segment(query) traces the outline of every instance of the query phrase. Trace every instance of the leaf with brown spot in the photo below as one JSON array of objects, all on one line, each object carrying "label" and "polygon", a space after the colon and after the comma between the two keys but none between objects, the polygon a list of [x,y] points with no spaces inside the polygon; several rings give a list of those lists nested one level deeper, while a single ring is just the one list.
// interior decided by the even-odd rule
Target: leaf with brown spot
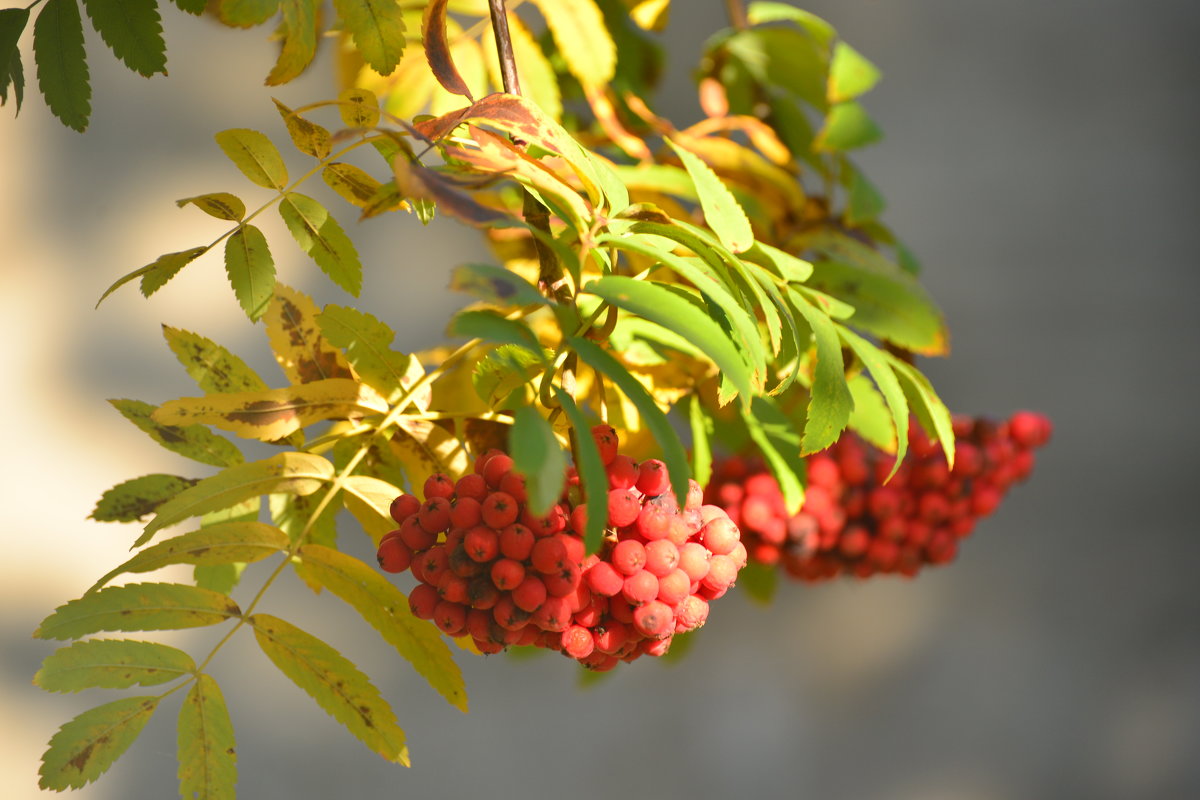
[{"label": "leaf with brown spot", "polygon": [[393,711],[366,675],[328,644],[279,618],[264,614],[256,614],[248,618],[261,650],[284,674],[314,699],[320,707],[340,722],[368,747],[389,761],[410,765],[404,732],[398,725]]},{"label": "leaf with brown spot", "polygon": [[233,221],[239,221],[246,215],[246,208],[244,202],[234,194],[223,192],[216,192],[177,200],[175,204],[181,208],[188,204],[194,205],[209,215],[218,219]]},{"label": "leaf with brown spot", "polygon": [[178,773],[181,797],[202,800],[234,800],[236,779],[236,750],[232,725],[224,699],[216,680],[206,674],[200,674],[184,701],[179,715],[177,743],[179,767]]},{"label": "leaf with brown spot", "polygon": [[448,92],[466,97],[470,101],[474,101],[470,90],[455,65],[447,37],[446,24],[448,0],[431,0],[426,8],[423,19],[422,33],[426,58],[431,70],[438,81]]},{"label": "leaf with brown spot", "polygon": [[281,283],[276,283],[274,291],[274,298],[263,319],[269,342],[277,362],[291,384],[302,384],[332,378],[352,378],[353,373],[344,355],[324,337],[317,322],[318,308],[309,296]]},{"label": "leaf with brown spot", "polygon": [[346,201],[362,209],[366,209],[375,198],[382,184],[372,176],[355,165],[339,162],[335,162],[326,165],[322,171],[322,179]]},{"label": "leaf with brown spot", "polygon": [[507,213],[481,204],[443,175],[403,156],[398,156],[393,162],[395,181],[401,195],[405,197],[433,201],[439,209],[470,225],[480,227],[511,219]]},{"label": "leaf with brown spot", "polygon": [[143,583],[106,588],[62,605],[44,620],[33,634],[35,638],[63,640],[77,638],[100,631],[170,630],[212,625],[242,615],[238,605],[228,596],[189,585],[169,583]]},{"label": "leaf with brown spot", "polygon": [[195,662],[187,653],[160,643],[131,640],[105,639],[87,639],[57,650],[43,661],[42,666],[34,676],[34,684],[47,691],[56,692],[74,692],[89,688],[127,688],[134,685],[157,685],[182,677],[196,670]]},{"label": "leaf with brown spot", "polygon": [[106,584],[114,577],[126,573],[153,571],[172,564],[211,565],[255,562],[287,549],[289,542],[288,536],[276,527],[260,522],[231,522],[207,526],[199,530],[166,540],[143,550],[99,579],[88,591],[93,592]]},{"label": "leaf with brown spot", "polygon": [[125,481],[104,492],[89,518],[102,522],[129,522],[138,521],[152,513],[160,506],[189,487],[195,485],[199,480],[164,474],[152,474]]},{"label": "leaf with brown spot", "polygon": [[306,119],[277,99],[273,98],[274,103],[286,126],[293,143],[300,151],[316,158],[322,159],[329,155],[331,148],[331,136],[328,130],[321,126]]},{"label": "leaf with brown spot", "polygon": [[[362,381],[380,393],[390,406],[399,401],[426,373],[415,355],[399,353],[391,347],[396,334],[387,325],[368,313],[352,308],[330,304],[316,316],[316,322],[327,341],[344,351],[346,358]],[[431,392],[427,384],[422,390],[416,392],[409,400],[418,411],[426,411],[429,407]]]},{"label": "leaf with brown spot", "polygon": [[140,696],[120,699],[94,708],[84,712],[62,726],[49,742],[49,747],[42,757],[39,788],[57,791],[81,787],[99,777],[119,758],[138,736],[156,709],[160,697]]},{"label": "leaf with brown spot", "polygon": [[162,505],[135,544],[140,547],[159,530],[189,518],[232,507],[251,498],[270,493],[312,494],[331,480],[334,474],[334,467],[328,460],[316,455],[298,452],[285,452],[264,460],[235,466],[203,480]]},{"label": "leaf with brown spot", "polygon": [[231,466],[245,461],[242,455],[235,445],[200,425],[181,427],[160,424],[151,418],[156,407],[144,402],[126,399],[109,399],[110,403],[127,419],[165,448],[205,464],[221,467]]},{"label": "leaf with brown spot", "polygon": [[227,392],[266,391],[269,387],[243,360],[224,347],[201,335],[188,331],[163,325],[163,333],[168,345],[191,377],[203,391],[210,393]]},{"label": "leaf with brown spot", "polygon": [[302,564],[297,568],[301,575],[324,586],[357,610],[370,625],[409,662],[451,704],[463,711],[467,712],[467,697],[461,673],[438,629],[430,623],[418,619],[412,615],[405,595],[376,570],[359,560],[332,549],[313,545],[305,545],[298,553]]},{"label": "leaf with brown spot", "polygon": [[357,419],[374,414],[385,414],[389,405],[371,386],[346,378],[333,378],[262,392],[208,395],[200,398],[181,398],[167,402],[154,413],[154,420],[166,424],[203,423],[236,433],[241,437],[265,441],[276,441],[318,421],[333,419]]}]

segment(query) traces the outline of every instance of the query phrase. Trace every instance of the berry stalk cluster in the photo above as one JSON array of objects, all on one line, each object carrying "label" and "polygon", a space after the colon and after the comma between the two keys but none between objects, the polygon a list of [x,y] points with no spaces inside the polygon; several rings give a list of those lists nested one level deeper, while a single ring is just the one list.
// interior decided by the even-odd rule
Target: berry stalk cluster
[{"label": "berry stalk cluster", "polygon": [[953,423],[956,457],[953,469],[948,467],[941,444],[930,440],[918,426],[911,426],[909,456],[888,481],[896,459],[849,433],[828,449],[807,458],[808,482],[802,511],[789,517],[778,483],[758,460],[736,457],[717,462],[705,498],[722,508],[741,529],[750,560],[767,565],[779,564],[793,578],[815,582],[846,575],[864,578],[887,572],[913,576],[925,565],[945,564],[955,559],[960,541],[970,535],[978,519],[993,514],[1012,485],[1025,479],[1034,468],[1034,450],[1048,442],[1053,427],[1045,416],[1022,410],[1003,423],[958,416]]},{"label": "berry stalk cluster", "polygon": [[674,634],[695,630],[707,620],[710,602],[725,594],[748,559],[738,528],[721,508],[703,504],[703,489],[692,480],[683,509],[677,504],[664,463],[653,459],[639,464],[619,452],[616,430],[603,424],[593,430],[608,476],[608,526],[600,552],[585,554],[586,510],[575,468],[568,469],[564,494],[545,516],[536,516],[527,509],[524,478],[513,470],[512,457],[495,449],[478,458],[473,472],[455,480],[437,473],[424,484],[424,501],[405,493],[392,502],[391,513],[400,527],[382,538],[377,555],[381,568],[391,573],[410,571],[418,582],[408,596],[414,615],[434,622],[447,636],[469,636],[481,653],[496,653],[513,644],[555,649],[597,671],[611,670],[619,661],[666,654]]}]

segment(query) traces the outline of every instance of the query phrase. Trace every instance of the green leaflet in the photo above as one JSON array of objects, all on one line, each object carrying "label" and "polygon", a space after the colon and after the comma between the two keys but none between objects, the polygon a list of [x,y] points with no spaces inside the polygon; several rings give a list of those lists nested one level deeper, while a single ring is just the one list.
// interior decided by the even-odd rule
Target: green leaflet
[{"label": "green leaflet", "polygon": [[83,0],[85,9],[95,28],[112,51],[130,69],[146,77],[159,73],[166,74],[166,49],[156,0],[122,0],[118,3],[107,0]]},{"label": "green leaflet", "polygon": [[576,465],[586,498],[586,524],[584,538],[586,553],[597,553],[601,548],[608,517],[608,483],[604,465],[594,438],[590,432],[590,425],[570,395],[554,386],[555,395],[575,431]]},{"label": "green leaflet", "polygon": [[180,427],[158,423],[151,417],[156,407],[144,402],[125,399],[109,399],[110,403],[127,419],[165,448],[186,457],[211,466],[225,467],[243,463],[244,459],[236,445],[215,434],[202,425],[192,425]]},{"label": "green leaflet", "polygon": [[188,204],[194,205],[209,215],[222,220],[239,221],[245,216],[246,210],[244,202],[238,196],[224,192],[216,192],[177,200],[175,205],[182,207]]},{"label": "green leaflet", "polygon": [[744,415],[751,439],[755,442],[780,486],[789,517],[799,511],[804,499],[804,487],[803,482],[807,467],[801,456],[801,440],[792,423],[769,397],[754,397],[750,412]]},{"label": "green leaflet", "polygon": [[523,348],[539,356],[543,355],[544,351],[535,334],[522,320],[510,320],[494,312],[479,310],[467,310],[458,313],[452,319],[447,331],[449,335],[476,338],[499,344],[512,344]]},{"label": "green leaflet", "polygon": [[510,449],[516,471],[525,477],[529,511],[539,516],[547,513],[562,493],[567,463],[565,455],[548,421],[531,406],[521,406],[514,414],[514,422],[510,435]]},{"label": "green leaflet", "polygon": [[290,679],[367,746],[387,760],[410,766],[404,732],[397,724],[394,713],[367,676],[329,645],[281,619],[265,614],[257,614],[248,618],[254,629],[255,637],[264,654]]},{"label": "green leaflet", "polygon": [[334,0],[334,6],[343,24],[343,28],[350,33],[359,52],[368,65],[382,75],[389,75],[399,62],[405,46],[405,28],[400,7],[394,0]]},{"label": "green leaflet", "polygon": [[486,264],[463,264],[453,270],[450,285],[452,290],[470,293],[485,301],[520,306],[540,304],[545,305],[551,303],[538,289],[521,276],[510,270],[498,266]]},{"label": "green leaflet", "polygon": [[[197,564],[193,569],[194,585],[224,594],[230,594],[237,585],[246,566],[244,562],[221,564]],[[262,497],[255,497],[234,506],[202,515],[200,519],[201,529],[230,522],[257,522],[262,505]]]},{"label": "green leaflet", "polygon": [[126,688],[136,685],[148,686],[161,684],[185,676],[195,670],[195,662],[187,653],[163,644],[135,640],[87,639],[59,649],[45,659],[33,679],[34,684],[47,691],[56,692],[74,692],[89,688]]},{"label": "green leaflet", "polygon": [[548,356],[544,353],[539,357],[524,347],[508,344],[494,349],[477,362],[472,373],[472,384],[479,398],[492,407],[504,407],[499,405],[514,391],[530,382],[544,371]]},{"label": "green leaflet", "polygon": [[193,532],[166,540],[143,550],[99,579],[87,593],[96,591],[118,575],[153,571],[172,564],[210,565],[255,562],[287,549],[289,542],[288,536],[276,527],[255,521],[243,521],[210,525]]},{"label": "green leaflet", "polygon": [[121,277],[106,289],[97,302],[96,308],[111,294],[121,286],[137,278],[141,278],[141,291],[147,298],[164,285],[189,263],[208,251],[207,245],[182,251],[165,254],[154,261]]},{"label": "green leaflet", "polygon": [[797,96],[818,110],[824,111],[827,105],[826,92],[827,48],[803,30],[781,27],[777,28],[756,28],[738,32],[726,41],[725,48],[743,66],[756,82],[779,88]]},{"label": "green leaflet", "polygon": [[283,14],[282,23],[283,43],[278,60],[266,79],[266,84],[270,86],[280,85],[286,83],[299,76],[311,63],[316,51],[317,23],[317,0],[280,0]]},{"label": "green leaflet", "polygon": [[593,0],[535,0],[535,4],[544,17],[559,52],[565,61],[568,69],[586,90],[604,89],[613,78],[616,67],[616,49],[599,9]]},{"label": "green leaflet", "polygon": [[216,141],[226,155],[250,181],[262,187],[282,190],[287,185],[288,177],[286,166],[278,150],[267,136],[255,130],[234,128],[219,132],[215,136]]},{"label": "green leaflet", "polygon": [[65,125],[81,133],[87,128],[91,112],[90,99],[91,92],[84,44],[82,22],[76,0],[46,0],[35,22],[33,43],[39,86],[51,111]]},{"label": "green leaflet", "polygon": [[843,151],[862,147],[875,142],[882,138],[882,132],[859,103],[852,101],[838,103],[831,107],[822,128],[818,131],[813,144],[815,150],[828,152]]},{"label": "green leaflet", "polygon": [[391,348],[395,335],[391,328],[370,314],[348,307],[329,305],[314,318],[324,337],[330,344],[343,350],[347,360],[361,380],[382,395],[389,405],[396,403],[410,387],[425,375],[424,370],[415,356],[403,354]]},{"label": "green leaflet", "polygon": [[884,452],[895,453],[897,443],[891,411],[882,395],[865,375],[859,373],[848,380],[848,384],[854,403],[848,426],[866,441]]},{"label": "green leaflet", "polygon": [[816,361],[801,451],[808,454],[823,450],[835,441],[847,424],[852,406],[852,400],[846,382],[843,359],[836,326],[824,313],[815,307],[800,293],[789,286],[788,294],[793,307],[805,319],[813,333],[816,350]]},{"label": "green leaflet", "polygon": [[284,122],[290,137],[298,150],[317,159],[322,159],[329,155],[331,148],[331,135],[327,129],[300,116],[290,108],[279,101],[273,98],[276,108]]},{"label": "green leaflet", "polygon": [[59,640],[77,638],[100,631],[170,630],[216,624],[241,614],[238,605],[227,596],[189,585],[166,583],[142,583],[105,588],[59,607],[45,619],[33,634],[35,638]]},{"label": "green leaflet", "polygon": [[889,479],[900,466],[907,451],[908,435],[909,404],[904,391],[891,365],[884,352],[862,337],[842,326],[838,326],[838,332],[841,339],[860,359],[882,395],[892,415],[892,424],[896,442],[895,452],[896,456]]},{"label": "green leaflet", "polygon": [[744,253],[743,257],[746,261],[763,266],[785,281],[792,282],[804,282],[808,280],[813,270],[812,264],[780,249],[761,242],[756,242],[753,247]]},{"label": "green leaflet", "polygon": [[665,140],[680,158],[694,184],[706,221],[723,245],[734,253],[740,253],[750,248],[754,243],[754,235],[748,217],[732,193],[710,167],[697,156],[669,138]]},{"label": "green leaflet", "polygon": [[181,797],[205,800],[235,800],[236,766],[237,760],[233,728],[224,699],[216,680],[206,674],[200,674],[184,700],[178,720],[177,746]]},{"label": "green leaflet", "polygon": [[880,80],[881,74],[877,67],[844,41],[838,41],[834,46],[828,75],[827,94],[829,102],[833,104],[851,100],[869,91]]},{"label": "green leaflet", "polygon": [[712,420],[705,410],[698,394],[694,393],[689,398],[688,412],[692,441],[692,472],[695,479],[702,486],[707,486],[711,478],[712,457],[711,442],[713,431],[713,425]]},{"label": "green leaflet", "polygon": [[159,530],[189,518],[232,506],[258,495],[275,492],[285,492],[303,495],[312,494],[333,477],[334,469],[330,462],[318,456],[297,452],[286,452],[264,460],[234,466],[201,481],[162,505],[135,544],[139,546],[149,540]]},{"label": "green leaflet", "polygon": [[8,85],[13,84],[16,108],[18,114],[23,100],[24,76],[18,43],[29,18],[29,10],[25,8],[0,8],[0,106],[8,101]]},{"label": "green leaflet", "polygon": [[674,428],[648,391],[611,355],[589,340],[568,336],[566,340],[583,361],[610,379],[636,407],[642,419],[662,450],[662,459],[668,468],[672,486],[681,509],[685,504],[688,487],[689,472],[686,452]]},{"label": "green leaflet", "polygon": [[216,11],[218,17],[224,24],[235,27],[250,27],[264,23],[278,11],[279,5],[279,0],[219,0]]},{"label": "green leaflet", "polygon": [[242,359],[224,347],[196,333],[164,325],[163,333],[168,345],[190,376],[205,393],[264,391],[270,388]]},{"label": "green leaflet", "polygon": [[138,521],[152,513],[166,501],[199,481],[167,474],[154,474],[128,480],[104,492],[90,516],[94,520],[105,522],[131,522]]},{"label": "green leaflet", "polygon": [[275,282],[275,265],[266,239],[261,230],[251,224],[240,227],[226,240],[225,261],[227,276],[241,307],[251,321],[257,321],[266,311],[271,300]]},{"label": "green leaflet", "polygon": [[70,788],[80,788],[103,774],[135,740],[156,709],[160,698],[149,696],[139,696],[120,699],[86,711],[62,726],[49,742],[49,747],[43,755],[39,783],[39,788],[60,791]]},{"label": "green leaflet", "polygon": [[729,379],[746,402],[752,393],[751,385],[761,385],[762,375],[755,380],[746,361],[719,325],[694,306],[657,283],[610,275],[588,283],[584,288],[585,292],[599,296],[611,304],[655,322],[677,333],[695,344],[708,355]]},{"label": "green leaflet", "polygon": [[753,26],[778,21],[789,21],[794,23],[817,42],[825,50],[836,36],[836,31],[828,22],[812,13],[795,7],[787,3],[761,0],[749,4],[747,11],[748,20]]},{"label": "green leaflet", "polygon": [[930,436],[936,438],[942,444],[949,467],[953,469],[955,456],[955,441],[951,414],[934,390],[927,377],[915,367],[901,360],[890,353],[885,352],[884,356],[893,368],[911,408],[924,429]]},{"label": "green leaflet", "polygon": [[173,0],[176,6],[188,13],[198,16],[202,14],[206,6],[207,0]]},{"label": "green leaflet", "polygon": [[362,285],[362,268],[355,246],[334,217],[316,200],[296,192],[287,192],[279,203],[279,213],[298,244],[318,265],[334,283],[352,295],[358,296]]},{"label": "green leaflet", "polygon": [[842,174],[849,177],[846,205],[844,214],[847,223],[851,225],[859,225],[878,218],[885,209],[886,203],[879,191],[866,177],[862,171],[850,165],[847,159],[843,166]]},{"label": "green leaflet", "polygon": [[467,696],[460,671],[453,659],[449,648],[436,627],[411,615],[405,595],[376,570],[359,560],[335,550],[317,545],[304,545],[298,553],[301,560],[298,570],[301,575],[328,589],[351,606],[428,681],[430,685],[452,705],[463,712],[467,712]]}]

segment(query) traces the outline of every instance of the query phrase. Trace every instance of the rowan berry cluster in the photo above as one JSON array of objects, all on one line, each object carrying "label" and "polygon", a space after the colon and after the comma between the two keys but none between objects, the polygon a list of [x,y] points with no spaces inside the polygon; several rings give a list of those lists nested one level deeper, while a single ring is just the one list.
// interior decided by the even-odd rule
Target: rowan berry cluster
[{"label": "rowan berry cluster", "polygon": [[1003,423],[957,416],[953,422],[956,456],[954,468],[949,469],[941,446],[914,425],[910,434],[909,454],[894,476],[885,483],[896,459],[848,433],[830,448],[807,459],[808,483],[802,511],[789,518],[778,483],[759,462],[736,457],[717,463],[706,499],[724,509],[741,529],[751,561],[768,565],[780,564],[788,574],[803,581],[822,581],[846,574],[862,578],[884,573],[916,574],[924,565],[948,563],[956,557],[959,542],[971,533],[977,520],[994,512],[1011,486],[1027,477],[1034,467],[1034,450],[1048,441],[1052,424],[1042,415],[1022,410]]},{"label": "rowan berry cluster", "polygon": [[674,634],[696,629],[707,621],[709,602],[725,594],[748,559],[737,527],[719,507],[703,505],[703,489],[693,480],[682,510],[673,494],[665,465],[656,459],[637,463],[619,452],[616,430],[603,424],[593,430],[608,476],[608,522],[602,548],[595,554],[585,554],[586,510],[574,468],[569,468],[563,497],[545,516],[534,516],[526,507],[526,486],[507,454],[494,450],[478,458],[473,472],[455,481],[439,473],[425,481],[423,502],[409,493],[395,499],[390,512],[400,527],[382,538],[377,554],[381,568],[392,573],[410,570],[418,582],[408,596],[414,615],[432,621],[450,637],[470,636],[480,651],[493,654],[512,644],[555,649],[597,671],[611,670],[619,661],[666,654]]}]

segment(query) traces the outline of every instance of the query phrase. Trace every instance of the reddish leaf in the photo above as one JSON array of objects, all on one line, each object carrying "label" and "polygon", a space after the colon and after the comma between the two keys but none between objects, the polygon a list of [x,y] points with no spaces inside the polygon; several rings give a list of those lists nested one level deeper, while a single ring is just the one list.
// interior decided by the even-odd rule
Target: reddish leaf
[{"label": "reddish leaf", "polygon": [[439,209],[470,225],[483,226],[508,219],[508,215],[496,209],[484,206],[459,189],[444,176],[416,162],[410,162],[407,158],[397,157],[393,163],[397,184],[403,196],[435,201]]},{"label": "reddish leaf", "polygon": [[464,96],[469,100],[474,101],[470,90],[455,66],[446,33],[447,0],[432,0],[427,7],[424,15],[422,33],[426,58],[434,75],[442,86],[450,93]]}]

